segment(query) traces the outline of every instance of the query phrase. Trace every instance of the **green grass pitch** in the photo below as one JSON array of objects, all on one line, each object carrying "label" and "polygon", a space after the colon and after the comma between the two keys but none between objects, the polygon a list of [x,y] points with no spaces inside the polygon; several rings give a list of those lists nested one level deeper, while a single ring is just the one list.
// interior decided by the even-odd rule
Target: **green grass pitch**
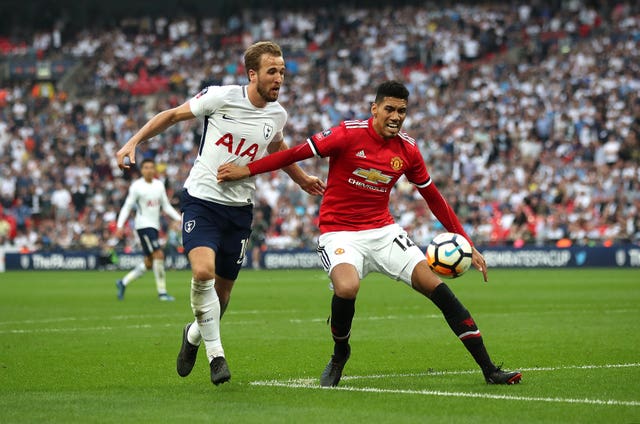
[{"label": "green grass pitch", "polygon": [[203,348],[191,376],[180,378],[174,369],[183,325],[191,319],[188,272],[167,271],[168,287],[176,302],[158,302],[151,272],[129,285],[124,302],[117,301],[114,282],[123,272],[8,272],[0,275],[0,423],[352,423],[552,423],[639,423],[640,415],[640,270],[586,269],[538,270],[491,270],[486,284],[476,270],[448,283],[476,319],[494,361],[523,371],[523,383],[513,386],[486,386],[479,370],[433,304],[402,284],[373,273],[362,282],[352,333],[352,354],[339,388],[319,389],[318,378],[333,349],[327,322],[331,295],[326,275],[321,270],[271,271],[242,270],[222,325],[222,337],[232,375],[231,382],[217,387],[211,384]]}]

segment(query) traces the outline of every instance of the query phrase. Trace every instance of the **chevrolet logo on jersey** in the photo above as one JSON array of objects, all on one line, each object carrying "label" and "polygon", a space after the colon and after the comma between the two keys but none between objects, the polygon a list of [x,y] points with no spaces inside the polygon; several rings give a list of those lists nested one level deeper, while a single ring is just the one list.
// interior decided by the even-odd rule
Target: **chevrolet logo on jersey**
[{"label": "chevrolet logo on jersey", "polygon": [[371,168],[367,170],[359,168],[352,172],[354,174],[365,179],[366,182],[377,184],[380,183],[388,184],[392,179],[392,177],[382,173],[378,170]]}]

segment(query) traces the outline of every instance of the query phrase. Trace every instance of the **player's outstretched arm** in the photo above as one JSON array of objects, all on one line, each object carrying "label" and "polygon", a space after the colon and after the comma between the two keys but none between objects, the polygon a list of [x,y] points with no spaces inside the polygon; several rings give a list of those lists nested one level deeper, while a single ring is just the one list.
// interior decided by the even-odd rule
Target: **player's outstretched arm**
[{"label": "player's outstretched arm", "polygon": [[[289,176],[304,190],[311,195],[321,195],[324,193],[325,183],[317,177],[308,175],[298,167],[299,173],[295,170],[290,170]],[[238,166],[232,163],[222,164],[218,169],[217,178],[219,182],[240,180],[251,176],[252,174],[248,166]],[[284,167],[283,170],[287,171]]]},{"label": "player's outstretched arm", "polygon": [[296,147],[276,152],[256,161],[252,162],[246,166],[238,166],[232,163],[227,163],[220,166],[217,171],[217,177],[219,182],[232,181],[267,172],[276,170],[313,156],[313,154],[309,146],[305,143]]},{"label": "player's outstretched arm", "polygon": [[117,163],[120,169],[128,169],[131,164],[135,164],[136,148],[138,144],[151,138],[161,133],[171,126],[181,121],[195,118],[189,106],[189,102],[186,102],[177,107],[160,112],[153,117],[135,134],[128,140],[116,154]]}]

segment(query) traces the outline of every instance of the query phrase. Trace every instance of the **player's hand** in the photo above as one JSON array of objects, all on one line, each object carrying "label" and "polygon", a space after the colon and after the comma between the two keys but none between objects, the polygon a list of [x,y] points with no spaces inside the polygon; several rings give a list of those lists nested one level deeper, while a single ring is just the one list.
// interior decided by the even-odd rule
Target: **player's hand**
[{"label": "player's hand", "polygon": [[307,176],[309,177],[299,184],[302,189],[306,192],[311,195],[323,195],[326,187],[325,183],[322,180],[315,176]]},{"label": "player's hand", "polygon": [[116,153],[116,157],[118,166],[121,170],[129,169],[130,165],[136,164],[135,163],[136,149],[135,145],[129,144],[131,143],[127,143]]},{"label": "player's hand", "polygon": [[474,247],[472,247],[472,265],[479,271],[483,273],[484,282],[488,282],[487,271],[487,267],[486,262],[482,254]]},{"label": "player's hand", "polygon": [[232,163],[227,163],[222,165],[218,168],[217,175],[218,182],[230,181],[234,181],[246,178],[251,176],[249,168],[246,166],[238,166]]}]

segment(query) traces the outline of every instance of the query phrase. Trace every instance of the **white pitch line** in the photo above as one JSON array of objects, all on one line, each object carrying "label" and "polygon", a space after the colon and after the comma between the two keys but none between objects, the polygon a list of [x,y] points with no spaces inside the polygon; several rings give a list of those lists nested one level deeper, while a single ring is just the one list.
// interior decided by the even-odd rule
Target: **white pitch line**
[{"label": "white pitch line", "polygon": [[354,392],[384,393],[397,394],[425,395],[428,396],[453,397],[478,398],[487,399],[538,402],[581,404],[618,406],[640,406],[640,401],[603,400],[599,399],[581,399],[550,397],[533,397],[467,392],[452,392],[432,390],[414,390],[392,389],[385,389],[369,387],[358,388],[352,387],[338,387],[328,388],[317,386],[312,386],[305,384],[289,383],[274,381],[264,381],[262,382],[252,382],[251,385],[262,386],[328,390],[338,390]]},{"label": "white pitch line", "polygon": [[119,330],[123,328],[136,329],[146,329],[156,327],[171,327],[173,324],[152,325],[148,324],[138,324],[134,325],[128,325],[120,327],[105,326],[83,327],[57,328],[24,329],[20,329],[0,330],[0,334],[20,334],[43,333],[65,333],[85,331],[108,331]]},{"label": "white pitch line", "polygon": [[113,320],[117,321],[126,320],[137,320],[159,318],[165,318],[172,316],[181,316],[183,315],[155,314],[145,314],[143,315],[115,315],[106,317],[100,316],[87,316],[65,317],[38,319],[30,319],[11,321],[0,321],[0,326],[7,326],[39,324],[66,322],[97,321]]},{"label": "white pitch line", "polygon": [[[414,377],[434,376],[443,375],[454,375],[475,374],[479,374],[480,370],[460,370],[458,371],[429,371],[418,373],[390,374],[377,374],[365,376],[345,376],[340,380],[374,379],[391,378]],[[571,365],[555,367],[540,367],[518,368],[519,371],[555,371],[573,369],[602,369],[623,368],[640,367],[640,363],[627,363],[625,364],[584,365]],[[300,381],[306,381],[306,379],[300,379]],[[292,381],[299,381],[297,380],[289,380]]]},{"label": "white pitch line", "polygon": [[[485,399],[556,403],[580,404],[614,406],[640,406],[640,401],[631,401],[608,399],[610,400],[583,398],[585,399],[553,397],[536,397],[470,392],[454,392],[434,390],[387,389],[371,387],[347,387],[341,386],[329,388],[317,386],[317,379],[306,378],[302,379],[255,381],[248,384],[258,386],[330,390],[338,390],[356,392],[402,394],[447,397],[478,398]],[[552,371],[570,369],[596,369],[619,368],[639,367],[640,363],[628,363],[626,364],[582,365],[572,365],[560,367],[546,367],[524,368],[523,371]],[[413,374],[396,374],[365,376],[352,376],[343,378],[351,380],[373,378],[398,377],[407,377],[431,375],[464,374],[478,373],[478,371],[454,371],[432,372]]]},{"label": "white pitch line", "polygon": [[[418,319],[442,319],[442,314],[440,313],[431,314],[427,313],[422,313],[418,314],[407,314],[399,315],[395,314],[385,315],[380,315],[362,316],[357,319],[361,321],[397,320]],[[477,316],[492,317],[499,316],[528,315],[534,315],[538,316],[542,314],[547,315],[562,315],[567,313],[566,309],[563,311],[551,310],[539,312],[539,311],[522,311],[518,311],[505,313],[501,312],[496,312],[476,313]],[[328,318],[317,318],[303,319],[293,318],[288,321],[297,324],[320,322],[326,322]],[[638,309],[616,309],[612,310],[602,311],[606,314],[623,313],[638,312]],[[577,311],[571,311],[572,314],[586,312],[582,310]]]},{"label": "white pitch line", "polygon": [[[13,326],[20,325],[43,324],[65,322],[84,321],[127,320],[140,320],[158,318],[179,318],[183,319],[191,314],[190,310],[185,310],[185,313],[157,314],[124,315],[102,316],[72,316],[52,318],[14,320],[0,321],[0,326]],[[244,310],[240,311],[228,311],[224,316],[249,315],[258,315],[262,317],[265,315],[298,314],[302,312],[298,310]],[[320,321],[326,321],[326,317],[324,319]]]}]

